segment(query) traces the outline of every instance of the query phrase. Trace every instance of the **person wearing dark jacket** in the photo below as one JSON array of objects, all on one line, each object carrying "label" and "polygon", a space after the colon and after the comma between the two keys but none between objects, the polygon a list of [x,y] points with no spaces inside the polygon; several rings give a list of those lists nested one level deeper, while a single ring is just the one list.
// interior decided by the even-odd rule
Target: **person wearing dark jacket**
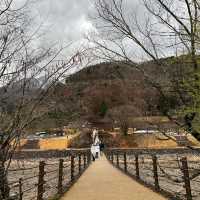
[{"label": "person wearing dark jacket", "polygon": [[100,146],[99,144],[100,148],[100,153],[102,156],[102,153],[104,149],[105,148],[104,143],[100,142]]}]

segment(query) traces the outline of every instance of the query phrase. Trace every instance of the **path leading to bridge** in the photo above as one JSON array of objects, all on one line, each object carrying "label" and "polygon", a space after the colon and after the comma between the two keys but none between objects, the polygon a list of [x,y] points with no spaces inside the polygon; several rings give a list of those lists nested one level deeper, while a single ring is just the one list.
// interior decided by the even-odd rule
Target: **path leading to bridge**
[{"label": "path leading to bridge", "polygon": [[140,184],[135,181],[121,172],[115,168],[107,161],[105,156],[94,162],[86,171],[80,178],[64,196],[61,200],[166,200],[165,198]]}]

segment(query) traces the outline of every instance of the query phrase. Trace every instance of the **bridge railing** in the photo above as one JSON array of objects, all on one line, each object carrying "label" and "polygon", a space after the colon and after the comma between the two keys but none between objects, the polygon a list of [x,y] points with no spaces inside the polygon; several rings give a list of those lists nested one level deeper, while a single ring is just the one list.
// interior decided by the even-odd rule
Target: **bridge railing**
[{"label": "bridge railing", "polygon": [[[90,149],[86,150],[72,151],[67,157],[52,159],[41,160],[41,161],[30,162],[30,164],[28,160],[25,161],[24,167],[19,167],[13,168],[11,167],[8,172],[8,183],[10,190],[10,196],[7,200],[41,200],[53,198],[62,196],[63,193],[67,191],[70,187],[81,175],[84,171],[89,165],[91,161]],[[20,166],[24,166],[23,165],[21,160],[15,162],[20,162]]]},{"label": "bridge railing", "polygon": [[188,153],[186,154],[175,154],[177,153],[169,154],[161,154],[153,152],[144,153],[140,153],[128,150],[122,149],[111,149],[106,151],[106,155],[109,161],[118,168],[130,176],[137,180],[143,184],[147,185],[154,190],[174,199],[189,200],[195,200],[200,198],[200,158],[199,154]]}]

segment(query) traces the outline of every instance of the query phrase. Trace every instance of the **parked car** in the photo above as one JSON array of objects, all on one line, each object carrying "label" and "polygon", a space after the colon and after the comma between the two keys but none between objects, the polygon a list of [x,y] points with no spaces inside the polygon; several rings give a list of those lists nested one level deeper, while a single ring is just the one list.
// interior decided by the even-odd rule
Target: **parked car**
[{"label": "parked car", "polygon": [[158,133],[158,131],[157,130],[153,130],[146,129],[142,130],[138,130],[134,131],[134,133],[143,134],[149,134]]},{"label": "parked car", "polygon": [[31,140],[39,139],[38,138],[39,136],[32,134],[33,135],[28,135],[26,138],[26,139]]},{"label": "parked car", "polygon": [[36,132],[35,135],[41,138],[48,137],[50,135],[46,132]]}]

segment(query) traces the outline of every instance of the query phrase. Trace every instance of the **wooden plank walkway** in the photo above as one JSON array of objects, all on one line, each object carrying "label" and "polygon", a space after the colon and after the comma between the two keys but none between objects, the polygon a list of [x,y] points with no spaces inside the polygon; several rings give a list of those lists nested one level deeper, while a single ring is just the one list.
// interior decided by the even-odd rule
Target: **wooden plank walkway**
[{"label": "wooden plank walkway", "polygon": [[106,159],[104,156],[95,161],[72,187],[60,200],[166,200],[165,198],[140,184],[113,167]]}]

